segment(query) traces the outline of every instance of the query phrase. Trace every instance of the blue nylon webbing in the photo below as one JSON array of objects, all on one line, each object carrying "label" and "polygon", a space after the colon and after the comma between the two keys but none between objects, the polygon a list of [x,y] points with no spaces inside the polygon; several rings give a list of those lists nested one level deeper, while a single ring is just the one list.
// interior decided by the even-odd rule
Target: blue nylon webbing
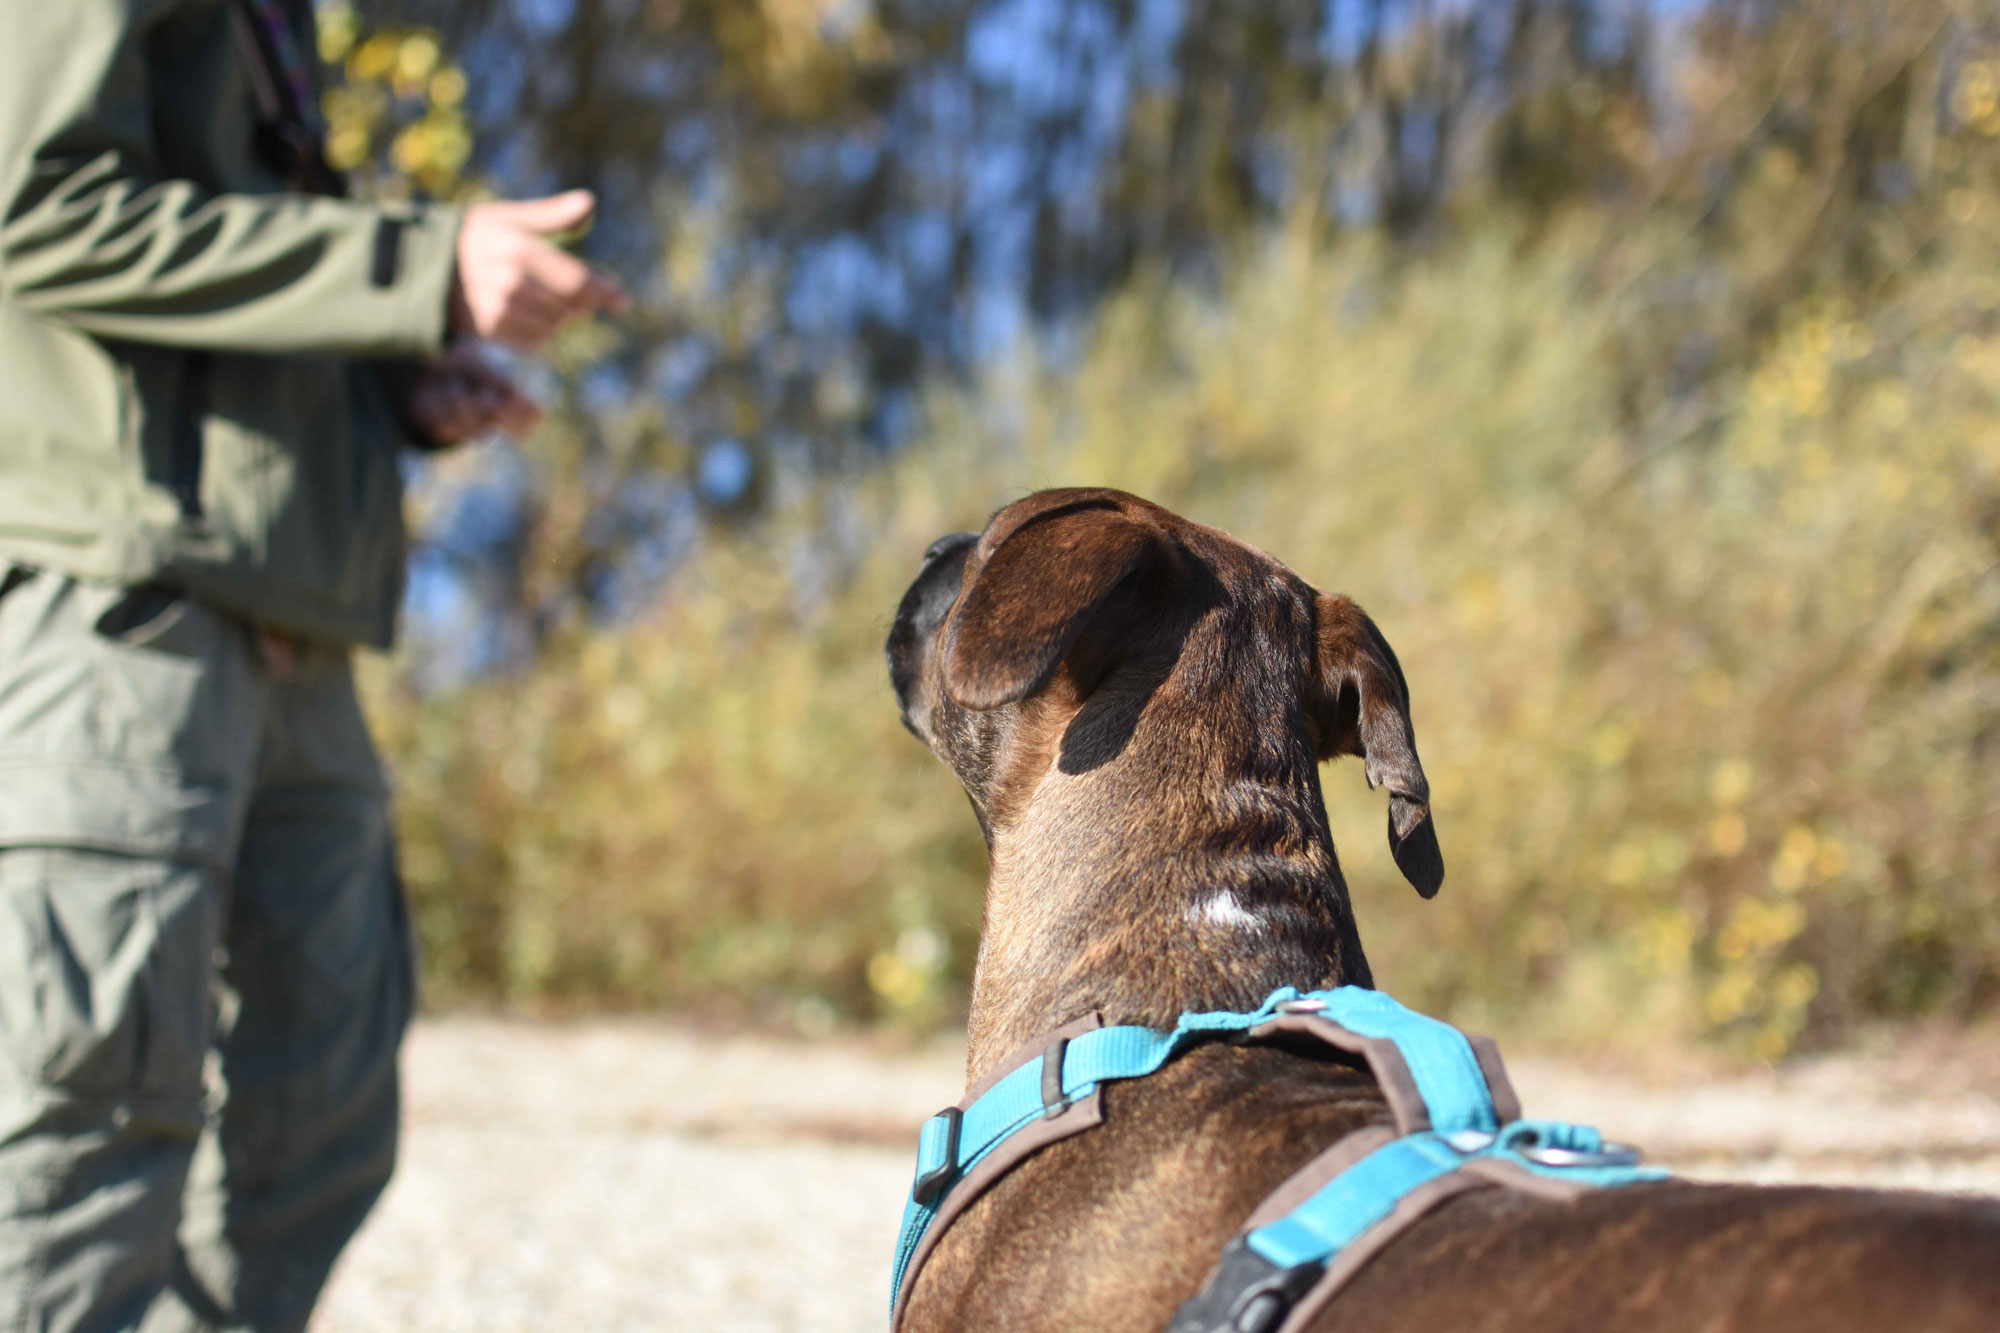
[{"label": "blue nylon webbing", "polygon": [[1490,1143],[1467,1150],[1454,1146],[1444,1135],[1429,1131],[1392,1140],[1342,1172],[1289,1214],[1249,1233],[1245,1242],[1262,1257],[1285,1269],[1308,1263],[1324,1264],[1387,1217],[1407,1194],[1422,1185],[1481,1158],[1499,1159],[1535,1174],[1600,1187],[1611,1187],[1666,1178],[1667,1171],[1635,1166],[1549,1166],[1521,1156],[1517,1148],[1526,1134],[1531,1142],[1595,1153],[1603,1144],[1595,1129],[1561,1122],[1516,1121]]},{"label": "blue nylon webbing", "polygon": [[1326,1002],[1321,1014],[1358,1035],[1391,1039],[1396,1043],[1426,1105],[1433,1129],[1443,1132],[1465,1130],[1494,1131],[1498,1126],[1487,1081],[1469,1041],[1457,1028],[1407,1009],[1382,992],[1345,986],[1335,991],[1315,993],[1314,998]]},{"label": "blue nylon webbing", "polygon": [[[1251,1015],[1188,1015],[1192,1018],[1226,1017],[1237,1022],[1196,1028],[1183,1025],[1170,1032],[1135,1026],[1098,1028],[1070,1039],[1064,1053],[1062,1087],[1065,1101],[1072,1100],[1102,1081],[1142,1076],[1157,1071],[1195,1031],[1219,1031],[1250,1026]],[[963,1113],[956,1175],[962,1175],[1008,1136],[1045,1113],[1041,1092],[1043,1056],[1038,1056],[1013,1070]],[[942,1201],[942,1194],[929,1205],[908,1199],[893,1268],[891,1298],[900,1290],[905,1269]],[[941,1141],[942,1136],[929,1129],[939,1121],[933,1117],[920,1141]],[[920,1170],[936,1165],[931,1157]]]},{"label": "blue nylon webbing", "polygon": [[1250,1233],[1246,1243],[1264,1257],[1284,1268],[1326,1259],[1387,1216],[1402,1197],[1424,1183],[1457,1169],[1465,1159],[1438,1135],[1428,1132],[1399,1138],[1375,1150],[1338,1175],[1292,1213]]},{"label": "blue nylon webbing", "polygon": [[[1271,1019],[1287,1001],[1318,1002],[1312,1011],[1362,1036],[1384,1038],[1396,1043],[1426,1105],[1433,1129],[1389,1142],[1339,1175],[1292,1213],[1249,1234],[1248,1243],[1268,1260],[1287,1266],[1324,1261],[1387,1216],[1408,1192],[1481,1156],[1499,1157],[1537,1174],[1607,1186],[1660,1178],[1666,1173],[1635,1167],[1551,1167],[1526,1159],[1515,1150],[1531,1132],[1539,1143],[1591,1153],[1601,1145],[1595,1130],[1555,1121],[1499,1125],[1485,1077],[1469,1042],[1458,1029],[1405,1008],[1381,992],[1355,987],[1302,994],[1285,986],[1252,1012],[1186,1013],[1170,1032],[1135,1026],[1097,1028],[1070,1039],[1064,1049],[1060,1085],[1066,1103],[1104,1082],[1149,1075],[1203,1035],[1241,1032]],[[962,1114],[954,1181],[1013,1133],[1044,1114],[1041,1055],[1009,1072]],[[892,1310],[910,1260],[950,1187],[926,1204],[908,1200],[895,1258],[891,1290]],[[940,1113],[920,1133],[919,1175],[942,1164],[946,1140]],[[1495,1137],[1482,1144],[1454,1144],[1447,1136],[1469,1132]]]},{"label": "blue nylon webbing", "polygon": [[[1140,1077],[1156,1071],[1189,1042],[1202,1035],[1242,1031],[1272,1017],[1278,1003],[1299,997],[1295,988],[1281,988],[1254,1012],[1185,1013],[1171,1032],[1136,1026],[1103,1027],[1070,1038],[1064,1051],[1061,1087],[1067,1102],[1105,1081]],[[1041,1089],[1043,1056],[1037,1056],[1007,1074],[965,1111],[961,1125],[957,1175],[962,1175],[1007,1137],[1044,1113]],[[892,1306],[908,1263],[943,1198],[942,1193],[928,1205],[908,1199],[893,1267],[891,1292]],[[942,1135],[931,1129],[938,1119],[932,1118],[919,1143],[941,1142]],[[920,1171],[936,1164],[934,1157],[920,1165]]]},{"label": "blue nylon webbing", "polygon": [[[1171,1032],[1136,1026],[1100,1027],[1070,1039],[1064,1053],[1061,1085],[1067,1102],[1102,1082],[1150,1075],[1199,1036],[1244,1031],[1273,1017],[1281,1003],[1307,998],[1323,1002],[1325,1015],[1363,1035],[1388,1037],[1399,1043],[1436,1127],[1494,1129],[1490,1097],[1470,1046],[1456,1029],[1408,1010],[1381,993],[1352,986],[1304,996],[1294,987],[1274,991],[1254,1012],[1192,1012],[1183,1014]],[[1014,1069],[965,1111],[961,1126],[956,1175],[961,1175],[1007,1137],[1043,1113],[1041,1055]],[[892,1304],[908,1263],[943,1199],[942,1193],[929,1204],[907,1201],[892,1274]],[[937,1165],[936,1148],[944,1140],[934,1117],[920,1137],[920,1173]]]}]

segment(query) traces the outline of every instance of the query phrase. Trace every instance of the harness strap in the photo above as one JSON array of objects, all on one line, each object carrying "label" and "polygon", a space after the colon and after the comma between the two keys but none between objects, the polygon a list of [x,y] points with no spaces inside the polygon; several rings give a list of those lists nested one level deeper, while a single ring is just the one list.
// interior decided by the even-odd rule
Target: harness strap
[{"label": "harness strap", "polygon": [[919,1271],[948,1225],[995,1181],[1040,1148],[1102,1122],[1101,1084],[1150,1074],[1194,1043],[1226,1035],[1261,1041],[1288,1034],[1306,1036],[1365,1060],[1385,1093],[1396,1125],[1364,1127],[1319,1155],[1264,1202],[1228,1247],[1203,1291],[1179,1311],[1169,1333],[1269,1333],[1301,1327],[1372,1254],[1443,1199],[1469,1188],[1506,1183],[1564,1199],[1585,1188],[1655,1178],[1663,1173],[1637,1170],[1628,1149],[1609,1154],[1593,1130],[1557,1122],[1525,1122],[1495,1045],[1407,1009],[1382,993],[1353,986],[1303,995],[1285,986],[1253,1012],[1186,1012],[1171,1031],[1132,1026],[1105,1027],[1095,1014],[1021,1047],[960,1101],[929,1119],[920,1134],[917,1170],[895,1257],[890,1326],[896,1328]]},{"label": "harness strap", "polygon": [[[1309,1008],[1315,996],[1279,1004],[1277,1014],[1247,1031],[1246,1040],[1261,1041],[1286,1033],[1303,1034],[1363,1060],[1376,1078],[1391,1109],[1398,1133],[1409,1134],[1433,1128],[1431,1102],[1421,1091],[1398,1038],[1389,1035],[1364,1033],[1346,1020],[1358,1016],[1345,1006],[1337,1019],[1331,1011]],[[1436,1024],[1466,1044],[1486,1092],[1484,1098],[1497,1125],[1520,1118],[1521,1108],[1496,1044],[1488,1037],[1461,1033],[1440,1023]],[[1458,1099],[1446,1119],[1474,1120],[1480,1115],[1470,1089],[1461,1084],[1453,1090]],[[1447,1126],[1466,1129],[1494,1127],[1469,1123]],[[1434,1022],[1409,1010],[1409,1017]],[[1453,1074],[1462,1077],[1464,1069],[1455,1067]],[[1439,1041],[1439,1048],[1448,1048],[1450,1043]]]},{"label": "harness strap", "polygon": [[[892,1320],[893,1331],[924,1262],[955,1219],[1011,1168],[1043,1147],[1102,1123],[1101,1088],[1072,1098],[1053,1116],[1047,1112],[996,1144],[927,1204],[932,1210],[928,1226],[911,1242],[907,1257],[900,1243]],[[962,1114],[1002,1080],[1031,1061],[1046,1072],[1048,1056],[1058,1054],[1054,1046],[1103,1027],[1101,1016],[1093,1013],[1066,1026],[1019,1049],[979,1084],[970,1089],[960,1103],[926,1122],[924,1135],[920,1135],[919,1180],[921,1188],[926,1162],[941,1163],[945,1155],[927,1156],[921,1145],[933,1126],[956,1110],[961,1118],[955,1157],[965,1153]],[[906,1210],[905,1239],[909,1239],[910,1218]]]},{"label": "harness strap", "polygon": [[[1235,1034],[1272,1015],[1268,1006],[1252,1013],[1189,1013],[1169,1032],[1140,1026],[1104,1027],[1096,1016],[1074,1033],[1068,1027],[1030,1044],[1029,1053],[974,1089],[960,1103],[933,1116],[921,1131],[918,1167],[897,1247],[892,1284],[892,1321],[899,1319],[903,1295],[914,1278],[918,1250],[928,1257],[926,1238],[939,1232],[934,1224],[947,1204],[955,1217],[994,1179],[1035,1149],[1068,1134],[1048,1132],[1057,1125],[1072,1133],[1089,1126],[1066,1118],[1062,1108],[1082,1097],[1092,1100],[1091,1125],[1102,1119],[1094,1104],[1102,1082],[1150,1075],[1186,1046],[1206,1036]],[[969,1175],[1002,1145],[1025,1135],[1026,1142],[1010,1149],[973,1183]]]},{"label": "harness strap", "polygon": [[1094,1026],[1072,1033],[1067,1028],[1036,1040],[958,1103],[930,1118],[920,1133],[918,1166],[897,1247],[892,1284],[892,1322],[899,1317],[903,1297],[913,1278],[919,1248],[928,1257],[927,1236],[937,1229],[941,1207],[955,1195],[966,1201],[951,1210],[953,1216],[1005,1170],[1053,1138],[1035,1137],[980,1174],[978,1189],[961,1187],[967,1173],[1036,1120],[1076,1132],[1086,1125],[1064,1121],[1061,1108],[1076,1097],[1091,1096],[1104,1081],[1146,1076],[1197,1041],[1245,1033],[1272,1023],[1271,1031],[1306,1031],[1365,1055],[1391,1093],[1399,1124],[1412,1130],[1431,1127],[1492,1131],[1498,1126],[1480,1057],[1464,1034],[1446,1024],[1408,1010],[1379,992],[1353,986],[1306,995],[1284,986],[1253,1011],[1185,1012],[1171,1031],[1137,1026]]},{"label": "harness strap", "polygon": [[1398,1137],[1379,1125],[1346,1136],[1291,1177],[1254,1212],[1242,1232],[1228,1244],[1201,1292],[1180,1308],[1167,1333],[1300,1333],[1372,1258],[1445,1200],[1470,1190],[1500,1186],[1561,1202],[1596,1189],[1663,1179],[1667,1172],[1635,1166],[1636,1152],[1604,1143],[1593,1128],[1565,1123],[1516,1119],[1493,1135],[1423,1133]]},{"label": "harness strap", "polygon": [[[1327,1260],[1317,1279],[1303,1290],[1278,1329],[1280,1333],[1302,1333],[1363,1267],[1419,1220],[1452,1197],[1478,1188],[1504,1187],[1556,1202],[1567,1202],[1598,1187],[1580,1180],[1560,1179],[1545,1173],[1519,1170],[1497,1159],[1479,1158],[1464,1163],[1458,1169],[1419,1184],[1397,1199],[1389,1212]],[[1633,1180],[1661,1178],[1665,1172],[1650,1172]]]},{"label": "harness strap", "polygon": [[1253,1018],[1246,1035],[1253,1040],[1287,1031],[1303,1033],[1365,1060],[1385,1093],[1402,1134],[1426,1130],[1491,1132],[1520,1108],[1491,1042],[1470,1038],[1455,1027],[1407,1009],[1383,992],[1350,986],[1303,996],[1291,987],[1276,992]]}]

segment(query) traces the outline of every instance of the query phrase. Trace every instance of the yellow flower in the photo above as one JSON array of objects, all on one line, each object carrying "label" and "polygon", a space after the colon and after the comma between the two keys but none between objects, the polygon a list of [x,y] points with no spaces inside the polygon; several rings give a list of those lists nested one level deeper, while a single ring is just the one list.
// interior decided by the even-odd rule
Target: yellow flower
[{"label": "yellow flower", "polygon": [[921,1001],[929,984],[928,976],[902,958],[897,952],[876,953],[867,963],[866,974],[870,988],[893,1009],[909,1009]]},{"label": "yellow flower", "polygon": [[1968,124],[1985,120],[2000,108],[2000,70],[1993,62],[1975,61],[1966,64],[1962,70],[1952,100],[1952,109],[1960,120]]},{"label": "yellow flower", "polygon": [[1826,412],[1828,392],[1828,375],[1825,365],[1807,362],[1794,366],[1787,385],[1787,405],[1795,415],[1803,417],[1816,417]]},{"label": "yellow flower", "polygon": [[467,89],[467,81],[464,72],[456,66],[447,66],[432,77],[429,86],[429,94],[432,104],[439,107],[457,107],[463,102]]},{"label": "yellow flower", "polygon": [[1815,969],[1803,962],[1784,968],[1772,986],[1772,997],[1776,1006],[1783,1010],[1797,1012],[1802,1019],[1804,1009],[1818,993],[1820,981]]},{"label": "yellow flower", "polygon": [[1646,850],[1642,843],[1635,839],[1627,839],[1613,848],[1607,859],[1604,875],[1607,882],[1620,887],[1628,887],[1641,881],[1644,876],[1647,863]]},{"label": "yellow flower", "polygon": [[1710,793],[1713,801],[1718,807],[1728,808],[1740,805],[1751,790],[1754,780],[1754,768],[1746,761],[1739,758],[1722,761],[1716,765],[1711,778]]},{"label": "yellow flower", "polygon": [[358,35],[358,18],[352,5],[345,0],[336,0],[321,7],[317,12],[317,49],[321,60],[329,64],[338,63],[347,55]]},{"label": "yellow flower", "polygon": [[327,163],[336,170],[345,171],[352,170],[363,162],[367,156],[370,144],[370,137],[366,130],[356,125],[339,125],[329,131],[326,146]]},{"label": "yellow flower", "polygon": [[1818,842],[1811,830],[1802,825],[1794,825],[1785,834],[1770,870],[1770,881],[1773,887],[1784,893],[1792,893],[1803,887],[1818,849]]},{"label": "yellow flower", "polygon": [[1621,722],[1614,720],[1601,724],[1594,732],[1591,739],[1591,750],[1593,758],[1600,767],[1609,768],[1620,764],[1629,753],[1636,738],[1631,728]]},{"label": "yellow flower", "polygon": [[387,77],[397,60],[399,43],[393,34],[377,33],[348,55],[347,72],[349,82],[378,82]]},{"label": "yellow flower", "polygon": [[429,163],[432,149],[430,128],[421,122],[407,128],[397,135],[391,144],[390,157],[397,169],[405,173],[414,173],[421,170]]},{"label": "yellow flower", "polygon": [[1711,1022],[1719,1025],[1731,1022],[1752,1011],[1761,997],[1754,976],[1745,970],[1727,972],[1709,991],[1704,1002],[1704,1011]]},{"label": "yellow flower", "polygon": [[428,116],[425,121],[429,134],[428,165],[444,174],[456,173],[469,158],[472,146],[471,137],[463,117],[453,113]]},{"label": "yellow flower", "polygon": [[1874,425],[1882,429],[1891,431],[1900,430],[1909,423],[1912,413],[1912,406],[1907,388],[1899,382],[1890,381],[1879,385],[1870,396],[1868,409]]},{"label": "yellow flower", "polygon": [[440,45],[435,35],[425,31],[417,31],[406,36],[397,48],[395,63],[395,80],[398,93],[404,96],[416,96],[424,89],[437,66],[441,53]]}]

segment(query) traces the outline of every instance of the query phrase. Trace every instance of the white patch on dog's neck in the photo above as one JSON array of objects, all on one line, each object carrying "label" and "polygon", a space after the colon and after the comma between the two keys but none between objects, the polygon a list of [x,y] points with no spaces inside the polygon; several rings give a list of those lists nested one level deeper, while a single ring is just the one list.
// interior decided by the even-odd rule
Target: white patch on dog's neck
[{"label": "white patch on dog's neck", "polygon": [[1256,914],[1243,907],[1227,889],[1215,894],[1199,905],[1189,909],[1189,916],[1194,923],[1239,930],[1260,930],[1265,925]]}]

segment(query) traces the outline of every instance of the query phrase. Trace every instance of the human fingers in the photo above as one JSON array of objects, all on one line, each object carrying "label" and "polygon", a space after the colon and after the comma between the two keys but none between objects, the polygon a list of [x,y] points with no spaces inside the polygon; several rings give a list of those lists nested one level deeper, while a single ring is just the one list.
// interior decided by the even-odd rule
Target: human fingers
[{"label": "human fingers", "polygon": [[528,351],[538,350],[573,315],[568,303],[529,282],[513,293],[492,326],[490,335],[494,340]]},{"label": "human fingers", "polygon": [[479,341],[471,339],[461,339],[451,343],[440,356],[430,363],[430,369],[481,376],[491,373],[498,373],[488,359]]},{"label": "human fingers", "polygon": [[493,304],[491,316],[468,325],[482,335],[531,352],[537,349],[565,324],[601,309],[622,310],[627,307],[622,289],[562,252],[550,250],[524,262],[517,281],[509,285],[503,297]]},{"label": "human fingers", "polygon": [[485,202],[473,205],[468,211],[468,218],[488,219],[544,235],[556,235],[577,230],[589,222],[596,209],[595,193],[585,189],[576,189],[549,196],[526,200]]},{"label": "human fingers", "polygon": [[476,408],[487,428],[520,433],[532,428],[541,418],[541,409],[516,387],[505,374],[481,361],[469,361],[461,364],[460,372],[473,397]]},{"label": "human fingers", "polygon": [[574,316],[601,310],[623,313],[627,303],[623,289],[616,280],[560,249],[543,243],[532,246],[524,256],[526,273],[534,282],[566,303]]},{"label": "human fingers", "polygon": [[615,278],[599,270],[593,270],[595,282],[595,297],[597,308],[613,315],[622,316],[628,313],[631,307],[630,297],[624,286]]},{"label": "human fingers", "polygon": [[472,392],[454,376],[442,374],[428,374],[421,379],[411,395],[409,411],[421,433],[432,445],[445,446],[460,443],[476,432],[480,418]]},{"label": "human fingers", "polygon": [[412,399],[411,412],[432,444],[450,446],[500,431],[518,434],[532,429],[542,417],[539,407],[499,373],[483,366],[475,368],[449,367],[440,362],[434,374],[425,377]]}]

